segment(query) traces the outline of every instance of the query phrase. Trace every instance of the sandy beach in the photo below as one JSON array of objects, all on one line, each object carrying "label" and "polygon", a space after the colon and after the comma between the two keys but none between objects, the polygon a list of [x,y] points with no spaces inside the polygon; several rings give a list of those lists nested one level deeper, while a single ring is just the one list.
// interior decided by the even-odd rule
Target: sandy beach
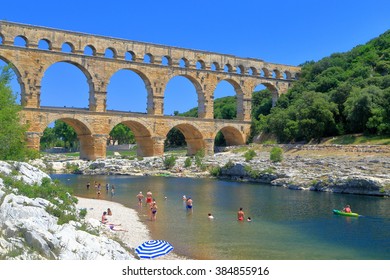
[{"label": "sandy beach", "polygon": [[[141,222],[136,211],[135,210],[124,206],[118,203],[110,201],[77,197],[78,201],[77,207],[80,209],[84,208],[87,209],[87,214],[85,220],[93,219],[95,223],[100,222],[103,212],[110,208],[112,212],[112,216],[108,216],[109,223],[118,224],[121,225],[114,228],[118,229],[122,229],[126,231],[115,231],[111,230],[107,227],[102,233],[115,240],[119,239],[122,243],[131,248],[134,249],[144,242],[152,239],[149,231],[146,225]],[[167,256],[157,258],[166,260],[173,259],[186,259],[171,252]]]}]

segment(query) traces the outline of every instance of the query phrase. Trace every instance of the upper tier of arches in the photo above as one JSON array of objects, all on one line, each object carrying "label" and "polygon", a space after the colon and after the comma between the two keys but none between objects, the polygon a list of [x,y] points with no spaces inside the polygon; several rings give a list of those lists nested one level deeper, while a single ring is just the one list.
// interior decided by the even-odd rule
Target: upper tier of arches
[{"label": "upper tier of arches", "polygon": [[146,63],[160,66],[171,67],[178,67],[186,69],[203,70],[229,73],[233,74],[285,80],[293,80],[299,77],[300,68],[298,67],[264,62],[263,60],[248,58],[240,58],[235,56],[181,48],[112,38],[35,26],[0,21],[0,44],[37,49],[46,51],[63,52],[109,59],[130,61],[140,63]]}]

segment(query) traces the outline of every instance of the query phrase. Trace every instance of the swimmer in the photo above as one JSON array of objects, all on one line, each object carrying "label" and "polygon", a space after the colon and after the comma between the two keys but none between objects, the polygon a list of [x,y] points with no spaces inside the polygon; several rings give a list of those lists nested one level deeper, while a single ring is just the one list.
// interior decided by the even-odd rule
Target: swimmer
[{"label": "swimmer", "polygon": [[214,218],[211,213],[208,213],[208,218],[210,219],[214,219]]},{"label": "swimmer", "polygon": [[252,221],[250,217],[248,217],[247,220],[249,222],[251,222]]},{"label": "swimmer", "polygon": [[152,203],[152,193],[149,189],[148,192],[146,194],[146,204],[147,204],[151,205]]},{"label": "swimmer", "polygon": [[238,221],[243,221],[245,217],[245,215],[243,211],[243,207],[242,209],[241,207],[237,213],[237,217]]},{"label": "swimmer", "polygon": [[156,201],[153,201],[153,202],[150,209],[151,211],[151,221],[156,221],[157,208]]}]

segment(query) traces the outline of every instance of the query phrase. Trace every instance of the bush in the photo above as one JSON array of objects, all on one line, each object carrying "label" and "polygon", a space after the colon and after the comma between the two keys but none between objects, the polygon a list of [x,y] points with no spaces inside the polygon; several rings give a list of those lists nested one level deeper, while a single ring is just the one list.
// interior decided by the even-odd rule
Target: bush
[{"label": "bush", "polygon": [[192,164],[191,158],[187,157],[185,161],[184,162],[184,167],[187,168],[191,166]]},{"label": "bush", "polygon": [[165,157],[163,161],[164,165],[164,166],[166,169],[170,169],[175,166],[176,162],[176,157],[172,155],[171,156]]},{"label": "bush", "polygon": [[273,147],[270,152],[270,160],[273,162],[281,162],[283,159],[283,149],[279,147]]},{"label": "bush", "polygon": [[217,166],[213,166],[209,169],[210,175],[211,175],[215,177],[217,177],[221,175],[221,167]]},{"label": "bush", "polygon": [[254,150],[250,149],[244,154],[244,157],[246,161],[247,162],[248,162],[253,159],[256,155],[256,152]]}]

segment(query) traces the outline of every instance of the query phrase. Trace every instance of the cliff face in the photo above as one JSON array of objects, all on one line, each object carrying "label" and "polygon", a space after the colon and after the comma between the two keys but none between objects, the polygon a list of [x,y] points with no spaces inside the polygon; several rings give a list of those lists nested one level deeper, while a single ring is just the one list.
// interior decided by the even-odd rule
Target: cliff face
[{"label": "cliff face", "polygon": [[[17,194],[17,189],[11,189],[5,186],[3,181],[0,177],[0,259],[49,259],[72,260],[115,259],[117,260],[134,259],[134,257],[117,242],[104,236],[100,235],[100,222],[92,219],[84,223],[73,221],[60,225],[58,223],[58,218],[47,212],[47,207],[56,207],[54,204],[42,198],[30,198]],[[50,177],[36,168],[26,163],[22,163],[14,162],[8,163],[0,161],[0,175],[7,175],[31,184],[41,184],[43,178]],[[75,213],[79,210],[74,208]],[[87,229],[87,231],[81,230],[83,228]]]}]

